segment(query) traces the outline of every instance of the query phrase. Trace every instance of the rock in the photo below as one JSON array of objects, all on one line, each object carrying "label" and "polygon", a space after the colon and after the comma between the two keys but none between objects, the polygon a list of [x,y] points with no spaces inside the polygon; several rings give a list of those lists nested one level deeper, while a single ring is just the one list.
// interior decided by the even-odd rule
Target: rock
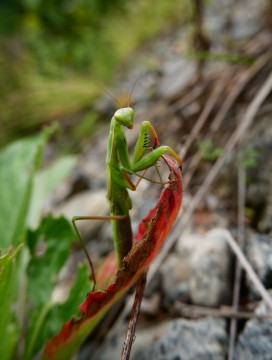
[{"label": "rock", "polygon": [[177,243],[176,249],[176,253],[169,255],[165,262],[163,264],[160,271],[162,279],[162,291],[163,295],[162,299],[164,307],[166,308],[172,305],[177,300],[183,301],[187,301],[189,298],[189,283],[191,268],[191,259],[194,253],[199,246],[203,238],[201,235],[197,234],[185,233],[180,238]]},{"label": "rock", "polygon": [[[249,261],[264,286],[268,288],[272,288],[272,238],[266,235],[254,234],[249,239],[246,246],[246,254]],[[253,284],[247,276],[247,282],[249,289],[250,293],[249,295],[251,299],[259,299],[260,297],[259,293]]]},{"label": "rock", "polygon": [[[245,327],[243,331],[240,335],[238,339],[237,353],[235,359],[238,360],[272,360],[272,319],[252,319],[247,322]],[[256,310],[256,314],[261,315],[268,315],[272,316],[272,309],[269,310],[267,305],[263,301]],[[272,291],[269,292],[272,298]]]},{"label": "rock", "polygon": [[199,245],[193,255],[191,261],[191,270],[189,284],[189,288],[191,300],[194,304],[208,306],[217,306],[222,303],[228,303],[230,294],[231,266],[231,253],[226,239],[224,233],[220,234],[217,229],[216,233],[212,231],[208,232]]},{"label": "rock", "polygon": [[228,336],[226,330],[226,321],[222,319],[205,318],[197,321],[181,320],[176,320],[171,322],[169,327],[163,337],[150,348],[145,348],[138,352],[135,359],[140,360],[194,360],[198,359],[205,360],[222,360],[226,357],[228,341]]},{"label": "rock", "polygon": [[199,234],[183,234],[179,240],[176,249],[178,254],[165,262],[162,268],[164,271],[163,282],[164,302],[169,305],[169,303],[179,299],[185,300],[188,295],[193,303],[198,305],[215,306],[228,302],[231,274],[231,266],[232,254],[224,235],[221,236],[210,231],[205,237]]},{"label": "rock", "polygon": [[163,294],[162,299],[164,307],[167,308],[172,305],[175,301],[179,300],[183,302],[188,300],[189,296],[188,273],[186,264],[184,264],[180,256],[175,254],[171,254],[166,260],[163,264],[161,268],[162,280],[162,292]]},{"label": "rock", "polygon": [[214,1],[213,5],[206,8],[205,24],[205,28],[208,32],[213,38],[213,43],[215,42],[217,44],[221,42],[226,35],[226,31],[228,26],[228,19],[231,10],[232,23],[231,34],[234,39],[240,39],[246,37],[250,37],[260,29],[260,23],[256,21],[256,14],[259,14],[262,9],[263,4],[262,0],[257,2],[253,0],[241,0],[233,5],[231,0]]},{"label": "rock", "polygon": [[[118,331],[111,335],[107,336],[106,340],[98,347],[96,347],[94,356],[92,356],[92,359],[106,360],[110,359],[115,360],[120,359],[121,354],[127,328],[127,323],[121,323],[118,327]],[[141,329],[139,324],[136,329],[135,340],[132,347],[131,354],[131,360],[136,360],[140,359],[138,354],[151,345],[154,341],[162,336],[166,330],[169,325],[169,322],[162,322],[150,327],[145,327]]]},{"label": "rock", "polygon": [[162,70],[165,75],[162,79],[159,85],[158,93],[160,97],[165,98],[169,98],[175,94],[183,89],[196,73],[196,63],[189,60],[182,59],[180,55],[179,55],[167,62],[162,66]]},{"label": "rock", "polygon": [[251,130],[249,135],[250,139],[248,144],[248,148],[251,149],[251,157],[254,163],[255,161],[255,166],[247,170],[247,175],[249,180],[248,189],[246,197],[247,206],[255,211],[254,224],[261,233],[269,233],[272,229],[272,182],[271,176],[272,166],[272,159],[270,155],[272,150],[272,129],[271,116],[265,116],[261,117],[254,127]]},{"label": "rock", "polygon": [[[108,203],[106,198],[106,194],[105,190],[97,190],[95,191],[85,191],[77,194],[60,206],[57,207],[53,212],[55,216],[61,215],[65,215],[68,219],[72,219],[75,216],[102,216],[107,214],[109,208]],[[87,238],[96,233],[96,232],[103,222],[99,221],[89,221],[78,221],[77,225],[83,238]]]},{"label": "rock", "polygon": [[177,243],[176,249],[177,251],[180,255],[181,256],[184,263],[190,264],[191,260],[191,258],[196,251],[198,247],[202,244],[203,240],[203,236],[199,234],[194,234],[186,232],[187,233],[182,234]]}]

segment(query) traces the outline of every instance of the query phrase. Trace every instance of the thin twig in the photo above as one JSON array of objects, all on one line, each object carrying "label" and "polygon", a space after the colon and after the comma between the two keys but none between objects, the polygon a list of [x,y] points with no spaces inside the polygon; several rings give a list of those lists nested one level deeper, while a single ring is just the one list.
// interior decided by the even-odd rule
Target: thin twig
[{"label": "thin twig", "polygon": [[130,357],[130,355],[132,344],[134,340],[134,336],[138,317],[143,296],[146,283],[146,273],[145,273],[138,279],[137,284],[134,301],[133,307],[132,309],[127,332],[120,360],[128,360]]},{"label": "thin twig", "polygon": [[200,316],[208,316],[225,318],[246,319],[258,319],[263,320],[272,319],[272,315],[257,314],[253,312],[245,311],[234,311],[233,307],[229,307],[225,306],[220,308],[212,308],[192,305],[181,303],[176,303],[174,306],[174,314],[176,315],[189,317]]},{"label": "thin twig", "polygon": [[[240,152],[238,168],[238,229],[237,242],[243,251],[244,246],[245,234],[245,221],[244,223],[245,215],[245,200],[246,176],[246,172],[242,164],[241,153],[241,149]],[[239,305],[240,297],[241,284],[242,270],[241,264],[236,259],[235,266],[235,270],[234,285],[232,305],[233,311],[237,311]],[[230,326],[229,347],[228,356],[228,360],[232,360],[234,356],[234,351],[236,334],[237,330],[237,321],[235,317],[231,318]]]}]

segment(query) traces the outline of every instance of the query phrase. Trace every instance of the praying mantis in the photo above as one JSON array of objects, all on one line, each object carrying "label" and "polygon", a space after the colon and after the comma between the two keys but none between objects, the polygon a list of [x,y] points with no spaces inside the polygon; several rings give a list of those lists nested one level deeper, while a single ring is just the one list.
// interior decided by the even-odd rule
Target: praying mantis
[{"label": "praying mantis", "polygon": [[[93,281],[93,291],[96,284],[93,265],[76,225],[76,221],[81,220],[111,220],[114,247],[116,256],[116,262],[119,269],[123,267],[123,260],[130,250],[132,246],[133,237],[129,212],[132,206],[132,203],[128,191],[129,190],[135,191],[141,179],[146,177],[137,173],[156,165],[158,161],[163,154],[168,153],[177,161],[179,168],[182,164],[182,161],[178,154],[169,146],[161,146],[158,139],[155,129],[149,121],[143,121],[140,127],[138,138],[133,153],[132,158],[130,158],[124,128],[132,129],[134,120],[134,110],[129,106],[118,109],[114,114],[111,120],[106,160],[107,178],[107,196],[110,207],[110,216],[104,216],[100,217],[92,216],[77,216],[73,217],[72,222],[73,226],[89,262],[91,269]],[[154,145],[151,152],[147,154],[149,142],[149,134],[153,137]],[[139,175],[140,179],[135,185],[129,177],[132,174]],[[160,184],[166,184],[161,182]]]},{"label": "praying mantis", "polygon": [[[156,133],[150,122],[146,121],[142,122],[132,157],[129,153],[124,128],[132,129],[134,120],[134,110],[129,106],[116,111],[111,120],[106,160],[107,176],[107,195],[110,206],[110,216],[97,217],[77,216],[72,219],[72,223],[90,264],[93,281],[93,289],[86,296],[85,300],[80,306],[80,318],[74,317],[63,325],[62,329],[46,345],[43,352],[44,359],[66,359],[77,349],[78,345],[96,325],[110,305],[135,283],[136,285],[135,298],[120,360],[129,360],[136,324],[145,285],[148,267],[160,248],[176,219],[181,205],[182,199],[181,159],[173,149],[168,146],[161,146]],[[93,265],[76,226],[76,221],[89,219],[104,220],[111,220],[116,259],[116,263],[111,268],[111,275],[114,275],[110,283],[103,283],[104,288],[100,290],[95,289],[96,284]],[[128,190],[135,190],[142,178],[146,179],[164,186],[157,204],[151,209],[139,225],[137,233],[133,242],[129,212],[132,206]],[[157,182],[144,177],[145,170],[157,165],[159,158],[163,157],[170,171],[167,182]],[[139,176],[139,180],[134,184],[130,178],[132,174]],[[150,149],[148,135],[152,136],[155,145]],[[169,157],[164,153],[170,153]],[[112,265],[112,258],[109,258]]]}]

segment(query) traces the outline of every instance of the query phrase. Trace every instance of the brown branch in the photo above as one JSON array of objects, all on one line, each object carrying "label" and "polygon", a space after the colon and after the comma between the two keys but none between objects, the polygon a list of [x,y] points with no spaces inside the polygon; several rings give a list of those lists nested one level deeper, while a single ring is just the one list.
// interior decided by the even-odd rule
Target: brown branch
[{"label": "brown branch", "polygon": [[145,273],[138,279],[137,284],[134,301],[133,307],[132,309],[127,332],[120,360],[129,360],[132,344],[134,340],[134,336],[138,317],[145,287],[146,283],[146,273]]}]

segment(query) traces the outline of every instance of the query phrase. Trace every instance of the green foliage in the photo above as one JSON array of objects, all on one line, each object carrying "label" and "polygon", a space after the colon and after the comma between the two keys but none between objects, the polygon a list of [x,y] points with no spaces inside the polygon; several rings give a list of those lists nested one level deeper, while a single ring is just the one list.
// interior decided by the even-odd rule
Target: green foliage
[{"label": "green foliage", "polygon": [[15,318],[14,312],[11,308],[11,301],[14,300],[14,297],[18,292],[16,288],[18,272],[16,266],[16,262],[21,246],[19,245],[15,250],[9,249],[4,255],[0,256],[0,294],[1,298],[0,305],[0,314],[1,318],[0,327],[0,351],[2,360],[10,359],[12,355],[14,348],[19,336],[19,328]]},{"label": "green foliage", "polygon": [[[27,273],[29,280],[28,293],[30,301],[38,306],[42,306],[48,299],[52,292],[57,280],[58,273],[63,265],[69,254],[71,242],[74,236],[70,223],[64,218],[54,219],[50,216],[43,220],[37,231],[30,232],[27,240],[31,258],[28,265]],[[44,241],[43,246],[46,248],[41,256],[37,250],[38,244],[42,238]],[[61,241],[58,239],[65,239],[65,241]]]},{"label": "green foliage", "polygon": [[188,51],[184,56],[189,58],[202,60],[218,62],[222,62],[238,64],[247,65],[251,65],[256,61],[255,57],[238,54],[228,53],[215,53],[203,51]]},{"label": "green foliage", "polygon": [[246,146],[248,147],[244,147],[241,152],[241,158],[242,166],[246,169],[253,168],[257,166],[259,155],[257,150],[251,146]]},{"label": "green foliage", "polygon": [[[49,134],[48,131],[40,135],[26,140],[19,141],[5,148],[0,154],[0,211],[1,215],[0,220],[0,249],[4,254],[2,258],[1,281],[0,285],[2,302],[0,318],[5,320],[0,323],[1,342],[5,348],[1,351],[1,356],[4,360],[11,358],[14,348],[13,348],[19,336],[20,330],[19,320],[14,312],[13,307],[17,308],[20,307],[20,280],[24,279],[24,263],[22,260],[23,251],[18,252],[19,247],[25,242],[26,228],[26,221],[29,206],[34,174],[40,163],[42,149]],[[10,335],[6,329],[12,330]]]},{"label": "green foliage", "polygon": [[254,209],[247,207],[245,207],[245,216],[250,219],[253,219],[256,215],[256,211]]},{"label": "green foliage", "polygon": [[41,220],[42,210],[46,198],[55,188],[70,172],[75,163],[75,158],[71,156],[66,156],[57,160],[49,167],[41,170],[37,172],[33,180],[33,187],[31,195],[30,204],[28,215],[27,223],[29,228],[33,229],[37,228]]},{"label": "green foliage", "polygon": [[[0,152],[0,285],[0,294],[1,298],[0,307],[0,345],[1,359],[6,360],[15,358],[30,359],[40,350],[46,340],[54,333],[60,329],[61,325],[77,312],[77,308],[91,287],[86,267],[80,267],[70,294],[64,303],[58,304],[53,302],[53,295],[60,271],[66,261],[70,251],[72,241],[75,237],[69,221],[63,218],[55,219],[49,216],[40,223],[42,203],[48,193],[66,176],[74,162],[71,158],[61,159],[46,170],[39,171],[42,161],[42,155],[45,144],[53,129],[51,128],[36,136],[12,143]],[[27,231],[29,225],[36,230]]]},{"label": "green foliage", "polygon": [[35,62],[37,69],[42,73],[59,78],[67,75],[67,71],[80,71],[88,69],[95,60],[96,53],[99,52],[99,43],[101,46],[101,29],[105,20],[114,11],[121,11],[123,0],[119,0],[111,1],[107,0],[77,1],[57,0],[59,1],[50,0],[32,1],[27,0],[20,2],[14,1],[3,8],[0,14],[0,20],[8,13],[13,15],[13,20],[10,15],[2,25],[2,31],[6,33],[19,35],[27,49],[30,50],[30,54]]},{"label": "green foliage", "polygon": [[[122,61],[142,43],[158,33],[168,30],[173,23],[186,20],[188,0],[175,0],[171,1],[157,0],[155,8],[153,3],[142,0],[129,1],[119,0],[85,0],[81,1],[71,0],[45,1],[23,0],[6,1],[0,7],[0,121],[3,126],[0,136],[0,146],[37,128],[42,123],[54,120],[60,120],[83,109],[92,110],[90,105],[95,96],[101,93],[94,83],[110,82],[117,63]],[[71,132],[71,136],[81,131],[77,130]]]},{"label": "green foliage", "polygon": [[[31,255],[31,259],[28,265],[27,271],[28,279],[28,289],[27,293],[31,306],[29,310],[28,317],[29,324],[28,329],[28,335],[26,341],[26,350],[25,359],[28,359],[39,350],[40,350],[45,340],[49,339],[57,331],[59,331],[64,322],[68,321],[77,311],[77,307],[85,296],[87,292],[91,290],[88,274],[85,267],[81,268],[78,274],[78,278],[70,294],[71,295],[65,303],[56,305],[52,304],[52,295],[58,279],[58,274],[65,263],[70,252],[71,244],[74,237],[70,222],[64,218],[53,219],[50,215],[48,218],[44,219],[39,228],[35,231],[29,233],[28,239],[28,243]],[[37,248],[42,245],[46,248],[41,256],[37,252]]]},{"label": "green foliage", "polygon": [[223,151],[223,149],[219,148],[214,146],[214,145],[211,139],[207,140],[199,141],[198,144],[197,144],[201,153],[201,158],[204,160],[210,161],[214,161],[219,157],[220,157]]},{"label": "green foliage", "polygon": [[41,154],[45,143],[50,133],[47,131],[35,137],[13,143],[5,148],[0,154],[0,214],[0,235],[1,233],[0,244],[1,248],[5,251],[11,245],[15,246],[24,241],[26,226],[26,221],[29,205],[33,182],[34,174],[40,164],[41,158]]}]

